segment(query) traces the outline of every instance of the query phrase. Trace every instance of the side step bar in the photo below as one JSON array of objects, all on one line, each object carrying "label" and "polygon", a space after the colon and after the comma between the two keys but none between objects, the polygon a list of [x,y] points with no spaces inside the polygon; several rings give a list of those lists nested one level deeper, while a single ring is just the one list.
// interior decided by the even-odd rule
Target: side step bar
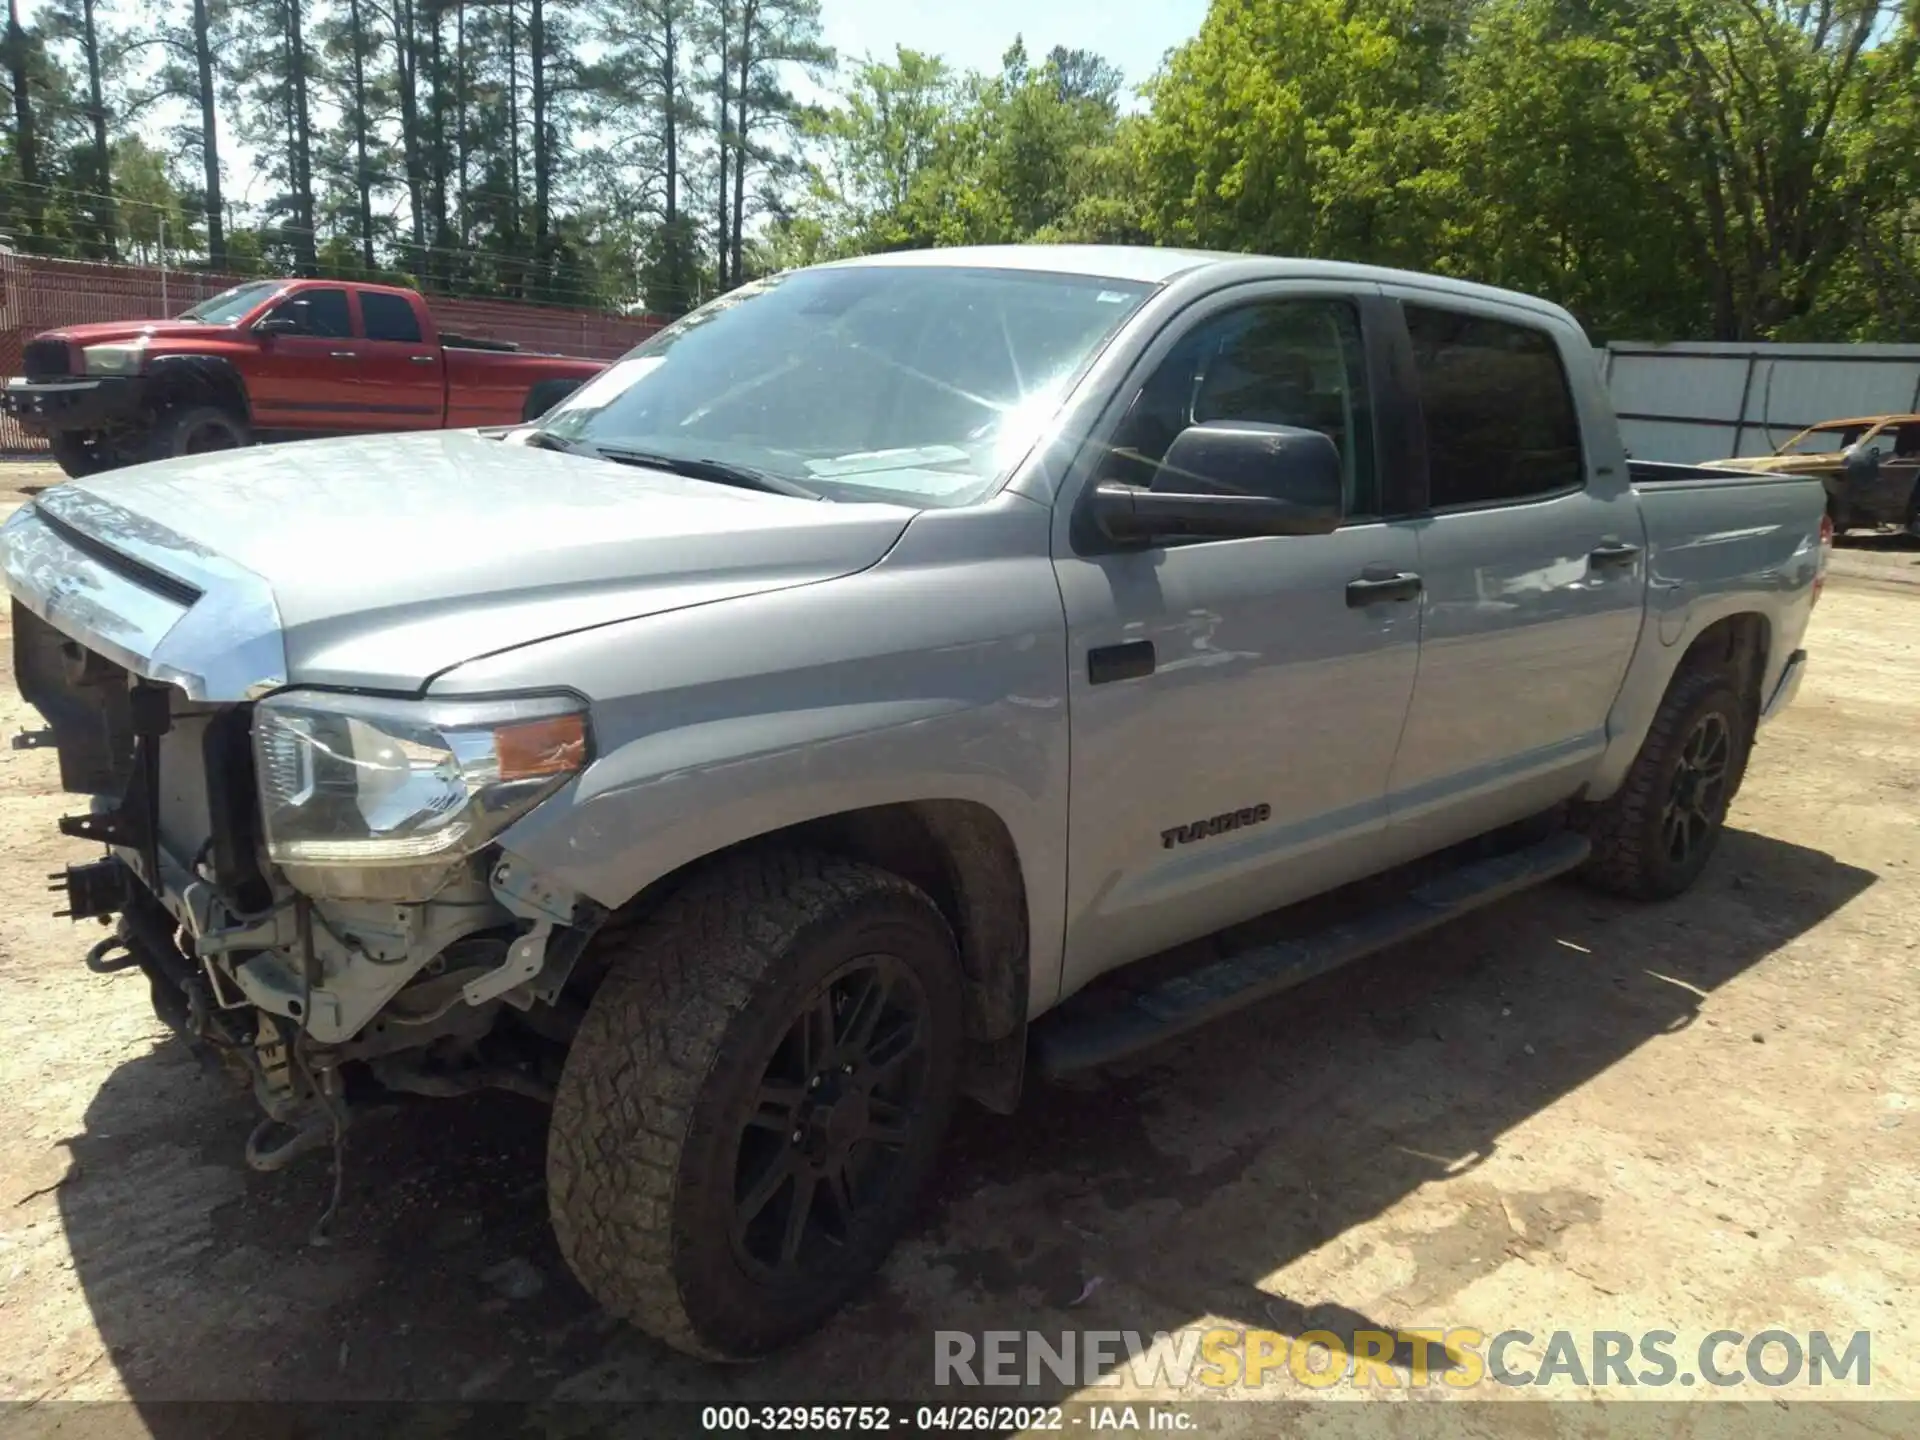
[{"label": "side step bar", "polygon": [[1492,858],[1473,861],[1412,889],[1403,900],[1355,921],[1337,924],[1300,939],[1253,947],[1201,965],[1135,994],[1127,1003],[1105,1012],[1073,1014],[1073,1000],[1035,1023],[1032,1036],[1033,1062],[1045,1076],[1057,1076],[1107,1064],[1434,928],[1468,912],[1576,868],[1590,855],[1587,838],[1563,831],[1523,849]]}]

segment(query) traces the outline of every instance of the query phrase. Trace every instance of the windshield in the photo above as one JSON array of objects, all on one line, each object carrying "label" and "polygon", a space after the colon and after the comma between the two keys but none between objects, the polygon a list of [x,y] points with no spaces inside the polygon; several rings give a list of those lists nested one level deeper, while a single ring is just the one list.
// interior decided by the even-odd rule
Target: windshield
[{"label": "windshield", "polygon": [[1814,455],[1838,452],[1855,444],[1871,426],[1855,426],[1847,427],[1818,427],[1804,432],[1790,441],[1776,453],[1782,455]]},{"label": "windshield", "polygon": [[248,313],[282,285],[283,281],[271,280],[244,283],[224,291],[184,311],[176,319],[194,320],[210,324],[225,324],[233,322]]},{"label": "windshield", "polygon": [[1053,419],[1067,388],[1152,287],[1098,277],[938,266],[850,266],[797,271],[745,285],[667,327],[572,395],[540,422],[542,431],[592,447],[747,466],[794,481],[832,500],[884,500],[924,507],[965,505],[994,490]]}]

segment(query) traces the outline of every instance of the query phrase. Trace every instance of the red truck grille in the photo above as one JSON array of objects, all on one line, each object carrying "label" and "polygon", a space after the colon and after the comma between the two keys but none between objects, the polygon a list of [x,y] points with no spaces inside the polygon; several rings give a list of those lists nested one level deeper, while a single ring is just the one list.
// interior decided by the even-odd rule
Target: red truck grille
[{"label": "red truck grille", "polygon": [[35,381],[57,379],[68,376],[71,372],[71,352],[67,342],[59,340],[32,340],[24,346],[23,365],[26,378]]}]

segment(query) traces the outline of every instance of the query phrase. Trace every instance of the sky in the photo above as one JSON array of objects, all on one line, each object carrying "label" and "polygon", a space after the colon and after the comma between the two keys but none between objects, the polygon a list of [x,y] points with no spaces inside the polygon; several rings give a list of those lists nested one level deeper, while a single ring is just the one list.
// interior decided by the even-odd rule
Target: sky
[{"label": "sky", "polygon": [[1094,50],[1123,69],[1130,87],[1150,78],[1167,50],[1194,36],[1205,14],[1208,0],[822,0],[825,38],[846,61],[870,53],[877,58],[890,58],[896,45],[939,54],[956,70],[993,70],[1016,35],[1023,37],[1028,53],[1037,60],[1055,45]]}]

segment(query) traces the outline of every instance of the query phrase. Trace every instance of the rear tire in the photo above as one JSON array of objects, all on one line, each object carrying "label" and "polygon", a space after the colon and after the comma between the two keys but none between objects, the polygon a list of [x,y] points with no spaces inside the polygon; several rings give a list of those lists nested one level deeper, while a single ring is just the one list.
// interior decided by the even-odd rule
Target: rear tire
[{"label": "rear tire", "polygon": [[224,407],[209,405],[184,405],[164,410],[155,420],[147,441],[147,459],[158,460],[244,447],[253,443],[250,428],[245,420]]},{"label": "rear tire", "polygon": [[1581,874],[1594,887],[1638,899],[1666,899],[1689,889],[1704,868],[1718,842],[1728,806],[1742,779],[1751,742],[1749,712],[1728,672],[1698,669],[1677,675],[1662,701],[1640,751],[1619,790],[1602,804],[1579,807],[1574,822],[1592,840],[1593,852]]},{"label": "rear tire", "polygon": [[887,871],[829,856],[788,851],[734,856],[698,877],[626,935],[570,1049],[553,1110],[548,1151],[548,1197],[559,1248],[582,1283],[606,1308],[677,1349],[708,1359],[743,1360],[766,1354],[818,1327],[884,1260],[932,1166],[957,1092],[963,1006],[955,939],[926,894]]}]

